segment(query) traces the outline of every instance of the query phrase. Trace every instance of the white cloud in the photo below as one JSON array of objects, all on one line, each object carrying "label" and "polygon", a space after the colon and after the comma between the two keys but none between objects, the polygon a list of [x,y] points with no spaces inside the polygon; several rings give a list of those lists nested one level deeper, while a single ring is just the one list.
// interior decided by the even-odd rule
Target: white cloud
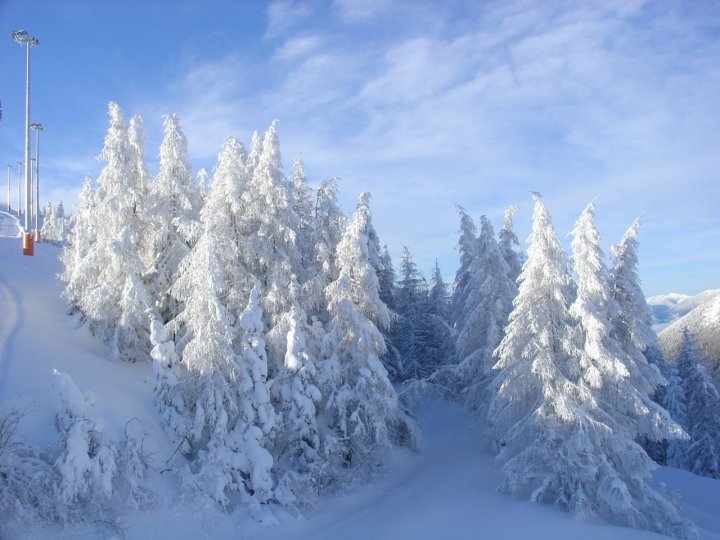
[{"label": "white cloud", "polygon": [[280,60],[293,60],[304,56],[317,50],[322,44],[322,40],[320,36],[316,35],[304,35],[293,37],[285,41],[275,52],[274,58]]},{"label": "white cloud", "polygon": [[266,37],[271,38],[276,37],[285,33],[291,29],[297,26],[308,18],[313,13],[308,2],[288,0],[274,0],[269,3],[267,9],[267,14],[268,22],[266,32]]}]

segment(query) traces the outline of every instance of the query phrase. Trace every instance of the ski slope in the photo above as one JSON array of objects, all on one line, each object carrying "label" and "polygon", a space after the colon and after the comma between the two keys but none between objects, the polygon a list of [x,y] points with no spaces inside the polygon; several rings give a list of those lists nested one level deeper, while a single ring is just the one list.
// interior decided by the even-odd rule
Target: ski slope
[{"label": "ski slope", "polygon": [[[157,494],[157,504],[144,510],[121,514],[117,527],[110,532],[98,523],[9,532],[0,523],[0,539],[26,539],[119,537],[118,529],[126,539],[199,539],[203,538],[302,539],[529,539],[583,538],[589,540],[654,539],[662,535],[594,522],[582,522],[554,508],[512,499],[497,492],[502,476],[484,445],[483,426],[474,417],[452,405],[429,399],[416,412],[425,436],[418,454],[399,450],[390,461],[385,473],[369,484],[352,488],[343,494],[321,498],[300,518],[279,508],[271,508],[278,525],[258,524],[242,509],[226,515],[215,508],[181,503],[179,486],[172,474],[162,473],[175,447],[163,434],[155,412],[152,369],[149,363],[130,364],[110,361],[108,353],[77,320],[67,315],[56,277],[61,270],[58,247],[36,244],[35,257],[22,257],[19,238],[0,238],[0,413],[15,405],[27,410],[18,437],[25,442],[49,448],[58,436],[53,422],[60,403],[53,385],[52,369],[69,373],[80,388],[91,396],[95,414],[102,419],[108,432],[121,441],[127,427],[146,431],[145,447],[151,456],[154,470],[147,482]],[[720,540],[720,481],[701,478],[680,470],[660,468],[656,477],[681,497],[688,517],[697,524],[701,539]],[[0,231],[12,231],[12,215],[0,216]]]}]

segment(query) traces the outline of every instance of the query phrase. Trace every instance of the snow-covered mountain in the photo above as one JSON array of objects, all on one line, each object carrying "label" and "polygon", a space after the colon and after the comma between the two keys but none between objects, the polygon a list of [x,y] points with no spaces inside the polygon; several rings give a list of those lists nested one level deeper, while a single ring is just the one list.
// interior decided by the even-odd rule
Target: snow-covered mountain
[{"label": "snow-covered mountain", "polygon": [[720,365],[720,290],[710,290],[688,299],[694,299],[704,295],[705,300],[698,305],[688,313],[665,328],[658,336],[659,343],[668,359],[673,360],[678,356],[683,337],[683,331],[687,327],[691,334],[692,339],[699,354],[713,367]]},{"label": "snow-covered mountain", "polygon": [[693,296],[677,293],[672,293],[654,296],[647,298],[647,302],[653,316],[654,322],[654,328],[658,333],[677,320],[683,317],[702,304],[717,297],[720,297],[720,289],[710,289]]}]

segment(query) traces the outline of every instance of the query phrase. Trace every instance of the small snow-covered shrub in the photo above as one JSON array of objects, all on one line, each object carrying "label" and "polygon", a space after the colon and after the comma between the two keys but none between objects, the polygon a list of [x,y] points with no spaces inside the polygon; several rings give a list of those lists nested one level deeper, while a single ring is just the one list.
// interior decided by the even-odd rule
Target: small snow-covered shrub
[{"label": "small snow-covered shrub", "polygon": [[76,502],[85,507],[98,507],[102,502],[110,499],[113,494],[113,479],[118,471],[117,461],[118,453],[115,443],[103,432],[102,425],[97,420],[91,417],[85,397],[68,374],[55,370],[54,373],[63,408],[58,414],[56,420],[60,435],[59,443],[61,453],[55,464],[60,476],[60,481],[55,490],[57,497],[70,507]]}]

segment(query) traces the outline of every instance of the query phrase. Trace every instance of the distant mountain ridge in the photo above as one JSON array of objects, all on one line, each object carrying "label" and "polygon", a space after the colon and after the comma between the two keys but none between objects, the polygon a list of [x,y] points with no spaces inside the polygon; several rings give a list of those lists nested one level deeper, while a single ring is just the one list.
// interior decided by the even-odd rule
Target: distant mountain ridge
[{"label": "distant mountain ridge", "polygon": [[[720,370],[720,290],[709,290],[692,297],[686,297],[675,304],[673,312],[678,313],[689,305],[698,304],[685,315],[677,319],[658,334],[658,342],[668,360],[673,362],[678,356],[683,337],[683,331],[687,327],[690,333],[694,344],[701,357],[712,367],[717,371]],[[672,299],[666,300],[672,295],[667,295],[665,303],[657,302],[655,306],[667,306],[672,309],[671,305]],[[649,304],[651,299],[647,299]]]},{"label": "distant mountain ridge", "polygon": [[702,304],[713,299],[720,296],[720,289],[710,289],[693,296],[677,293],[672,293],[654,296],[647,298],[647,302],[653,317],[655,331],[659,333],[671,324],[685,316]]}]

